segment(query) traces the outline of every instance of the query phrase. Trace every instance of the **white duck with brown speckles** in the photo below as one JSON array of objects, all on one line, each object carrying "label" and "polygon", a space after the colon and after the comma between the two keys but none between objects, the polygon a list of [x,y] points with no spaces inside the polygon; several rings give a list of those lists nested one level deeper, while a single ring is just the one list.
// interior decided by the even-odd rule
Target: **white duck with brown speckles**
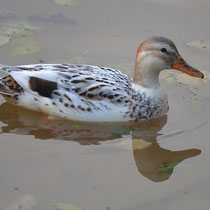
[{"label": "white duck with brown speckles", "polygon": [[204,78],[203,74],[194,68],[188,65],[181,57],[172,41],[163,37],[153,37],[143,42],[138,49],[136,57],[135,70],[133,79],[119,71],[112,68],[88,65],[58,64],[40,64],[16,66],[13,67],[1,65],[0,69],[8,74],[7,76],[0,78],[0,93],[7,101],[28,109],[43,112],[51,116],[59,117],[71,120],[86,121],[111,122],[116,122],[139,121],[157,118],[165,114],[168,109],[168,102],[166,94],[159,84],[159,74],[161,70],[168,69],[176,69],[195,77]]}]

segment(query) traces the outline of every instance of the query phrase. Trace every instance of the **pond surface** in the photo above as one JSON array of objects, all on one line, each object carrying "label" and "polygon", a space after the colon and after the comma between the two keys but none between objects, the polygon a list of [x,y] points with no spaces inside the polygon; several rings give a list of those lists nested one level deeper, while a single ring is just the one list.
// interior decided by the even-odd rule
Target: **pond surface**
[{"label": "pond surface", "polygon": [[82,63],[108,66],[116,68],[132,76],[134,66],[135,54],[138,46],[145,38],[155,35],[162,35],[171,39],[175,42],[180,53],[191,65],[205,72],[206,81],[184,78],[174,71],[166,71],[161,74],[161,83],[168,95],[170,108],[168,114],[159,119],[143,123],[81,123],[59,120],[46,120],[46,115],[25,110],[1,101],[0,116],[0,209],[7,210],[44,210],[65,209],[62,205],[67,204],[66,209],[105,210],[146,210],[209,209],[210,181],[210,136],[209,132],[210,124],[210,96],[209,69],[210,63],[209,40],[210,2],[206,0],[197,1],[181,0],[174,1],[164,0],[117,0],[113,1],[91,0],[87,1],[83,0],[1,0],[0,19],[0,63],[4,64],[13,65],[36,63]]}]

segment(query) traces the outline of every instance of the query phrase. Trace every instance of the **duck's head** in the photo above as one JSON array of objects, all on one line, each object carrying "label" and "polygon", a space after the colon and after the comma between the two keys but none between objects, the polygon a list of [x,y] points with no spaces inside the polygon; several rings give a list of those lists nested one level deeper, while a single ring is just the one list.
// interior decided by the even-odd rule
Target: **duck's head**
[{"label": "duck's head", "polygon": [[180,55],[176,47],[172,41],[166,38],[162,37],[153,37],[148,39],[141,44],[138,49],[136,56],[136,60],[134,78],[134,83],[143,86],[147,88],[154,87],[159,85],[158,77],[161,70],[170,69],[175,69],[183,72],[191,76],[200,78],[204,78],[204,76],[201,72],[194,68],[189,65]]}]

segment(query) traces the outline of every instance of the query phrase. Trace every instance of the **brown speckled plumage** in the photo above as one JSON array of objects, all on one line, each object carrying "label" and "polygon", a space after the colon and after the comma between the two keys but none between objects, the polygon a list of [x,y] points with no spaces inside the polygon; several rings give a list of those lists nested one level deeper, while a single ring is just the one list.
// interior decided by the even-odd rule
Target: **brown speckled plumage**
[{"label": "brown speckled plumage", "polygon": [[[150,105],[157,102],[143,94],[140,94],[132,88],[132,79],[126,75],[117,70],[109,68],[85,65],[74,65],[60,64],[52,65],[44,64],[30,66],[17,66],[18,70],[24,72],[41,73],[45,70],[51,72],[58,78],[57,81],[51,81],[44,78],[29,76],[28,83],[29,89],[34,92],[36,96],[32,99],[37,103],[43,99],[38,99],[38,97],[44,97],[52,100],[52,105],[62,107],[66,110],[70,110],[78,112],[85,112],[92,113],[101,112],[104,110],[108,111],[113,110],[113,106],[120,109],[122,106],[126,107],[127,112],[122,111],[122,118],[129,119],[128,121],[138,121],[138,119],[147,119],[153,117],[151,113],[155,113],[160,107]],[[1,79],[2,83],[9,88],[9,90],[20,94],[24,94],[24,89],[10,76]],[[80,102],[75,104],[75,97],[79,98]],[[63,109],[58,109],[59,113],[64,113]],[[49,107],[49,103],[45,103],[44,106]],[[8,71],[12,71],[9,66]],[[7,99],[7,95],[4,97]]]}]

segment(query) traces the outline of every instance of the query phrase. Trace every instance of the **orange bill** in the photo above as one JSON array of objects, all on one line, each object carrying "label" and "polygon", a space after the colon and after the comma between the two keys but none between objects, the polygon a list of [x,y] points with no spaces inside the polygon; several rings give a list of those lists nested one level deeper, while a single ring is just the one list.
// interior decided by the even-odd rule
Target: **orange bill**
[{"label": "orange bill", "polygon": [[191,76],[195,77],[204,78],[203,72],[202,74],[199,70],[198,70],[190,66],[182,57],[178,57],[178,58],[175,64],[172,65],[172,68],[183,72]]}]

